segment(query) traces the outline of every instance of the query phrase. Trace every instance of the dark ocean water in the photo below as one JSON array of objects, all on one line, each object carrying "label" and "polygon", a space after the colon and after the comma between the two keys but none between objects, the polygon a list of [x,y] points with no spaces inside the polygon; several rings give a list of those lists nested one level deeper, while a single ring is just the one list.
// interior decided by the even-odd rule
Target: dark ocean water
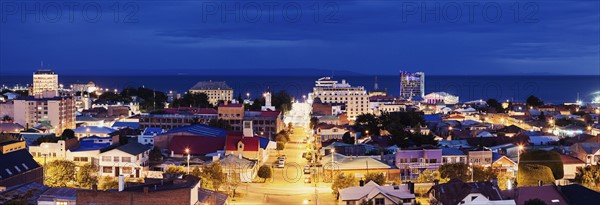
[{"label": "dark ocean water", "polygon": [[[592,93],[600,91],[600,76],[426,76],[426,93],[437,91],[443,91],[459,96],[461,102],[473,100],[493,98],[500,100],[524,101],[527,96],[532,95],[538,96],[544,101],[553,103],[574,102],[577,98],[578,93],[581,100],[588,103],[593,97]],[[284,89],[298,98],[312,91],[313,83],[321,76],[267,76],[263,77],[251,76],[124,76],[69,76],[59,75],[59,82],[65,84],[95,82],[97,86],[110,89],[143,86],[163,91],[174,91],[183,92],[189,89],[198,81],[225,81],[235,90],[235,97],[240,92],[244,97],[248,91],[254,98],[268,88],[275,91]],[[379,89],[387,89],[389,95],[399,95],[399,76],[377,76]],[[336,80],[346,79],[352,86],[363,86],[368,90],[373,90],[375,76],[334,76]],[[31,76],[0,76],[0,85],[30,84],[32,81]]]}]

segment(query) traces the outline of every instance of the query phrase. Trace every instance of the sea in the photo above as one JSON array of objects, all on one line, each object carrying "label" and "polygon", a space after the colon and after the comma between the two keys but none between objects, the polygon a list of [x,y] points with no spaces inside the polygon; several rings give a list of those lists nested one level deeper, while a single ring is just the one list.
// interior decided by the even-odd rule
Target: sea
[{"label": "sea", "polygon": [[[584,102],[591,102],[596,96],[600,95],[600,76],[435,76],[425,76],[425,93],[438,92],[446,92],[458,96],[461,102],[492,98],[502,101],[508,100],[522,102],[530,95],[534,95],[546,102],[558,104],[568,102],[574,102],[578,99]],[[71,84],[94,82],[99,88],[120,89],[128,87],[144,87],[166,92],[172,91],[183,93],[200,81],[224,81],[234,89],[234,98],[240,93],[244,99],[249,92],[251,98],[255,98],[268,89],[274,92],[281,90],[285,90],[300,100],[312,90],[315,81],[322,76],[188,76],[181,75],[159,76],[80,76],[59,75],[59,83],[67,86]],[[374,90],[376,81],[379,89],[388,91],[388,95],[399,96],[400,76],[371,76],[367,75],[361,76],[353,75],[351,76],[332,76],[337,80],[345,80],[353,86],[362,86],[369,91]],[[0,85],[13,86],[17,84],[22,86],[32,83],[32,76],[0,76]]]}]

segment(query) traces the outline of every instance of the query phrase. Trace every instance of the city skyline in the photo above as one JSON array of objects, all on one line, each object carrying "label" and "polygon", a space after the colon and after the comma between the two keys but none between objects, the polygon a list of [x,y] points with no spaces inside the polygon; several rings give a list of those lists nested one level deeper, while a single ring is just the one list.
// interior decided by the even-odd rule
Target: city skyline
[{"label": "city skyline", "polygon": [[[429,1],[422,4],[418,2],[352,1],[313,4],[292,1],[274,2],[273,12],[269,13],[269,2],[227,2],[222,4],[207,2],[182,2],[175,5],[162,2],[135,2],[115,4],[96,2],[83,2],[71,7],[66,4],[13,4],[9,2],[3,3],[2,30],[0,41],[0,71],[2,75],[21,74],[22,70],[37,69],[43,60],[49,68],[66,75],[98,74],[105,73],[130,74],[160,72],[166,74],[202,74],[220,70],[245,71],[264,69],[266,74],[271,69],[294,71],[308,69],[375,75],[396,75],[399,70],[422,71],[432,75],[599,75],[598,3],[593,1],[563,2],[470,2],[456,3]],[[303,13],[298,18],[294,18],[294,10]],[[496,10],[502,13],[497,19],[493,14]]]}]

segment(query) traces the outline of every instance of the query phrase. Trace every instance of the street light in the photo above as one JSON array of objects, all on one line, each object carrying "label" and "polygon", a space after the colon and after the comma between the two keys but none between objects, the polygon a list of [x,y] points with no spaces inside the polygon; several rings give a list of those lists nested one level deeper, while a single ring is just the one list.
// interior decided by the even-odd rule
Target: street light
[{"label": "street light", "polygon": [[189,176],[190,172],[190,164],[189,166],[190,158],[190,150],[191,149],[187,148],[186,147],[185,152],[187,155],[187,173]]}]

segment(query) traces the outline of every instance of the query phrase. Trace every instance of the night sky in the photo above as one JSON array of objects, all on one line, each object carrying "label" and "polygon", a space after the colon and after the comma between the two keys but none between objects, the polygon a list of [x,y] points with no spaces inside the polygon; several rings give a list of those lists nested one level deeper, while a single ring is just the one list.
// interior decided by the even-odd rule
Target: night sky
[{"label": "night sky", "polygon": [[599,4],[597,0],[575,1],[556,0],[536,1],[441,1],[333,1],[325,2],[303,1],[133,1],[129,3],[110,1],[103,3],[99,1],[64,2],[2,1],[0,7],[0,75],[30,75],[32,71],[40,67],[40,62],[64,75],[102,74],[106,75],[145,74],[174,74],[178,73],[201,74],[207,70],[221,70],[232,69],[252,72],[256,69],[298,70],[304,68],[347,71],[364,74],[397,75],[399,70],[423,71],[431,75],[569,74],[580,75],[600,75],[600,25]]}]

